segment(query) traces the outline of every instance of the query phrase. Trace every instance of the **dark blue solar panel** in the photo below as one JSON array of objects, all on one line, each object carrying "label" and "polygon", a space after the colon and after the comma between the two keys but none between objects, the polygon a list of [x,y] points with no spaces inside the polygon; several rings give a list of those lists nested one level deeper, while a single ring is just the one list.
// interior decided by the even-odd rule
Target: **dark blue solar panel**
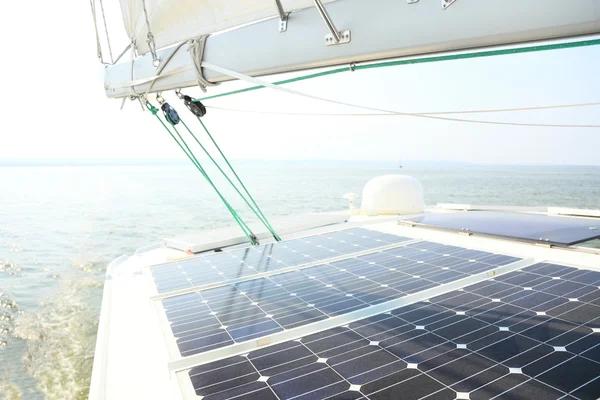
[{"label": "dark blue solar panel", "polygon": [[161,293],[246,277],[256,274],[309,263],[398,243],[409,240],[408,238],[360,228],[350,229],[281,242],[220,253],[213,253],[175,262],[159,265],[151,268],[158,293]]},{"label": "dark blue solar panel", "polygon": [[250,280],[235,284],[165,299],[163,305],[182,356],[187,356],[257,338],[288,329],[292,329],[338,315],[344,314],[467,277],[472,274],[492,269],[519,260],[513,257],[430,243],[421,243],[417,245],[403,247],[268,277]]},{"label": "dark blue solar panel", "polygon": [[[352,323],[346,327],[338,327],[295,340],[254,351],[244,356],[237,356],[192,368],[189,373],[196,394],[208,400],[242,398],[255,399],[472,399],[565,399],[596,400],[600,395],[600,289],[597,285],[600,277],[595,271],[543,263],[492,279],[418,303]],[[542,294],[564,300],[542,311],[516,305],[516,300]],[[583,275],[592,277],[587,283],[580,282]]]},{"label": "dark blue solar panel", "polygon": [[410,220],[420,225],[459,231],[467,231],[472,233],[522,239],[532,241],[563,245],[571,245],[595,239],[600,237],[600,221],[589,219],[505,212],[470,211],[468,212],[442,213],[429,213]]}]

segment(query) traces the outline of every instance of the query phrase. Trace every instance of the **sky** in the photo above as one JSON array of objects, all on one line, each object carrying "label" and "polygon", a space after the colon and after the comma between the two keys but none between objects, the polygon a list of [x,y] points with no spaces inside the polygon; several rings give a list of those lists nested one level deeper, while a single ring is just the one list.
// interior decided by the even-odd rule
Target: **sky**
[{"label": "sky", "polygon": [[[106,98],[103,87],[103,69],[96,57],[95,38],[89,3],[85,1],[53,1],[46,2],[8,2],[0,16],[0,36],[5,56],[2,63],[2,125],[0,129],[0,159],[178,159],[185,157],[154,118],[129,100],[120,111],[121,101]],[[585,129],[496,126],[427,120],[406,116],[362,117],[285,116],[234,112],[209,109],[205,122],[231,159],[322,160],[441,160],[493,164],[561,164],[600,165],[600,128]],[[387,68],[336,75],[289,85],[296,90],[341,101],[405,112],[419,112],[540,106],[600,101],[600,46],[577,49]],[[264,89],[260,91],[205,102],[207,106],[241,109],[318,113],[357,113],[355,109],[325,103]],[[600,124],[600,106],[569,109],[462,116],[488,120],[551,124]],[[109,16],[109,27],[115,35],[121,33],[120,18],[114,11]],[[211,94],[246,86],[242,83],[229,83],[210,90]],[[163,96],[176,107],[184,108],[171,92]],[[196,87],[185,92],[191,95],[202,95]]]}]

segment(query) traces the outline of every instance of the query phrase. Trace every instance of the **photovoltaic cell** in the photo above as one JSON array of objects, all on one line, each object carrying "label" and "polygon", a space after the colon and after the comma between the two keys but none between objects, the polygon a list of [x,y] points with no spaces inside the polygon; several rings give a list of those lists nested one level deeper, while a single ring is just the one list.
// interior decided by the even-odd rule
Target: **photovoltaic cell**
[{"label": "photovoltaic cell", "polygon": [[345,230],[275,243],[219,253],[213,253],[175,262],[160,265],[150,268],[159,294],[176,290],[194,287],[241,278],[261,273],[300,265],[331,258],[346,254],[355,253],[409,240],[408,238],[360,228],[354,228]]},{"label": "photovoltaic cell", "polygon": [[517,261],[517,258],[428,242],[424,242],[331,263],[229,285],[165,299],[162,303],[181,354],[187,356],[265,336],[278,332],[291,329],[388,301]]},{"label": "photovoltaic cell", "polygon": [[444,213],[431,213],[411,219],[412,222],[425,226],[458,231],[468,231],[472,233],[522,239],[530,241],[564,245],[572,245],[600,237],[600,222],[589,219],[546,215],[508,212],[474,211],[466,212]]},{"label": "photovoltaic cell", "polygon": [[[373,399],[449,399],[563,399],[596,400],[600,395],[600,275],[595,271],[542,263],[433,298],[350,324],[251,352],[244,356],[236,356],[192,368],[188,375],[197,394],[207,400],[243,398],[248,399]],[[540,302],[523,302],[528,298],[538,298]]]}]

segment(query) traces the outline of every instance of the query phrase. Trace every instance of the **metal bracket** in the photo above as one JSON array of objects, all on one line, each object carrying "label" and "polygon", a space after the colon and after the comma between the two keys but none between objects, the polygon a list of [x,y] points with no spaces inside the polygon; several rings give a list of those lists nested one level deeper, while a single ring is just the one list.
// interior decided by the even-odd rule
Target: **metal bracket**
[{"label": "metal bracket", "polygon": [[279,32],[285,32],[287,29],[287,21],[288,23],[287,15],[290,15],[288,14],[287,14],[285,19],[280,20],[279,25]]},{"label": "metal bracket", "polygon": [[286,13],[282,5],[280,0],[275,0],[275,1],[280,19],[279,24],[279,32],[285,32],[287,29],[287,24],[290,13]]},{"label": "metal bracket", "polygon": [[329,34],[325,36],[325,44],[328,46],[341,44],[345,43],[349,43],[351,40],[351,34],[350,30],[339,31],[335,26],[322,3],[321,0],[313,0],[314,4],[325,23],[330,32]]},{"label": "metal bracket", "polygon": [[327,34],[325,37],[325,41],[327,46],[330,46],[340,44],[349,43],[351,40],[351,31],[349,30],[344,30],[346,31],[338,32],[339,41],[337,42],[336,43],[336,38],[331,34]]},{"label": "metal bracket", "polygon": [[457,0],[441,0],[442,4],[442,8],[445,9],[447,8],[455,2]]},{"label": "metal bracket", "polygon": [[157,68],[160,66],[160,58],[157,54],[155,42],[153,34],[149,31],[147,34],[147,39],[146,41],[151,54],[153,62],[152,62],[154,67]]}]

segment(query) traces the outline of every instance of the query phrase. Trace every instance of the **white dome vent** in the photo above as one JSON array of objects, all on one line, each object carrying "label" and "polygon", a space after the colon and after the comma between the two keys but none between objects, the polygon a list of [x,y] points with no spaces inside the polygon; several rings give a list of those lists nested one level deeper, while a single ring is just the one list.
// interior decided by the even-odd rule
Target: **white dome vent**
[{"label": "white dome vent", "polygon": [[367,183],[363,189],[362,202],[362,210],[369,215],[414,214],[423,212],[425,206],[424,204],[423,189],[420,183],[413,177],[406,175],[385,175],[374,178]]}]

